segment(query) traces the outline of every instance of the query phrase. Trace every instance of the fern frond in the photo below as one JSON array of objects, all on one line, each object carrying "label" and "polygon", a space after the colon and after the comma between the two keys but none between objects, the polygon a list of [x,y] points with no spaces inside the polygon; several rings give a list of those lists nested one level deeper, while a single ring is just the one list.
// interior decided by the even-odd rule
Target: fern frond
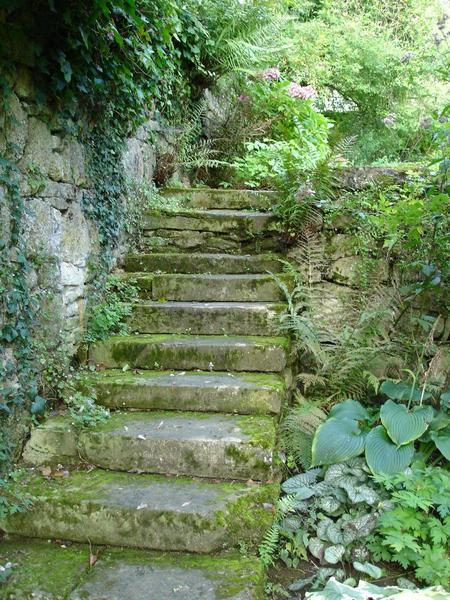
[{"label": "fern frond", "polygon": [[279,541],[280,537],[280,526],[277,519],[272,525],[264,537],[259,547],[259,555],[264,566],[268,567],[274,563],[276,556]]},{"label": "fern frond", "polygon": [[305,470],[309,469],[311,465],[311,449],[313,436],[316,429],[326,418],[325,412],[318,407],[311,403],[305,403],[300,406],[293,409],[289,412],[283,420],[280,426],[280,440],[281,446],[285,453],[292,458],[296,465]]}]

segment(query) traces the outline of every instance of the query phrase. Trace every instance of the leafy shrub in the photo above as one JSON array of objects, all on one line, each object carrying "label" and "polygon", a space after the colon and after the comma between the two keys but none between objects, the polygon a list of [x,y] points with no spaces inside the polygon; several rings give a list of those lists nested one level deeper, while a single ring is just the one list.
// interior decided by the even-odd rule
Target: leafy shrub
[{"label": "leafy shrub", "polygon": [[417,579],[426,583],[448,585],[450,578],[450,560],[448,552],[448,542],[450,535],[450,474],[442,468],[432,466],[426,467],[416,464],[404,473],[392,475],[379,475],[375,478],[389,493],[393,508],[381,515],[376,529],[371,536],[368,547],[376,559],[398,563],[405,569],[413,568]]},{"label": "leafy shrub", "polygon": [[104,299],[90,307],[84,341],[90,343],[105,339],[111,334],[123,335],[128,332],[127,324],[123,320],[132,313],[132,308],[131,304],[138,299],[138,292],[136,287],[132,283],[117,276],[112,275],[107,278],[102,294]]},{"label": "leafy shrub", "polygon": [[327,566],[327,578],[335,572],[335,565],[343,560],[354,561],[359,565],[365,563],[370,556],[365,549],[365,539],[376,526],[379,514],[385,507],[384,496],[373,482],[363,459],[357,458],[342,464],[336,464],[323,469],[315,468],[289,479],[282,484],[282,489],[287,495],[279,501],[277,520],[261,545],[260,552],[263,561],[268,565],[278,557],[289,566],[296,567],[301,559],[307,560],[308,551],[323,564]]},{"label": "leafy shrub", "polygon": [[[296,189],[300,179],[313,170],[317,163],[328,154],[328,133],[331,123],[313,108],[311,101],[307,99],[312,92],[292,82],[268,80],[251,82],[246,91],[249,95],[252,122],[259,122],[260,128],[264,133],[263,139],[246,142],[245,147],[245,154],[234,161],[237,180],[250,187],[270,187],[288,190]],[[275,76],[278,77],[278,70],[274,70]]]},{"label": "leafy shrub", "polygon": [[[386,380],[380,390],[390,397],[378,410],[367,409],[355,400],[347,400],[333,406],[326,421],[317,430],[313,439],[312,452],[313,465],[331,464],[347,460],[364,453],[368,465],[373,473],[391,474],[403,471],[410,465],[414,458],[416,441],[421,442],[421,450],[428,455],[436,449],[442,453],[446,459],[450,461],[450,418],[444,406],[441,410],[435,410],[431,405],[423,405],[422,401],[429,398],[430,394],[422,390],[417,390],[403,383],[402,394],[406,386],[411,397],[408,406],[398,403],[398,384]],[[413,397],[418,404],[410,411],[410,405]],[[431,451],[424,448],[431,445]]]}]

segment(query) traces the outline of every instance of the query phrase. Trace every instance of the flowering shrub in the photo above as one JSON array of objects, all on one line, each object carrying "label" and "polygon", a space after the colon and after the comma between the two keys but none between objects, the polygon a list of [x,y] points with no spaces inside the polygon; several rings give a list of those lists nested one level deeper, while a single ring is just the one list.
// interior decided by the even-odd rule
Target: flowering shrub
[{"label": "flowering shrub", "polygon": [[311,100],[317,95],[312,86],[303,86],[295,82],[291,82],[281,79],[281,74],[278,68],[272,67],[263,72],[260,78],[251,82],[239,100],[248,104],[253,122],[257,124],[257,130],[264,133],[261,140],[245,142],[245,155],[234,160],[237,180],[249,187],[274,187],[284,189],[292,189],[298,186],[298,182],[306,174],[312,171],[318,162],[328,155],[328,133],[332,122],[315,110]]}]

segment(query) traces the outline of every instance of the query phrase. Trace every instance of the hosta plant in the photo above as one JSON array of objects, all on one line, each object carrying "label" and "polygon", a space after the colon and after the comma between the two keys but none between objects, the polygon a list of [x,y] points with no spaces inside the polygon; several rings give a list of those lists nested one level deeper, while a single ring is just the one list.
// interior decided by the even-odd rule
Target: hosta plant
[{"label": "hosta plant", "polygon": [[391,397],[376,411],[368,409],[358,402],[350,399],[336,405],[331,410],[327,419],[317,430],[313,439],[312,454],[313,466],[326,465],[348,460],[363,454],[372,473],[392,474],[403,471],[411,464],[416,452],[416,446],[420,442],[419,451],[426,458],[437,449],[448,461],[450,457],[450,417],[446,408],[448,394],[442,394],[440,411],[429,405],[420,404],[411,408],[411,401],[415,393],[422,402],[425,395],[419,391],[411,389],[408,405],[400,403],[406,388],[394,382],[386,381],[380,390]]}]

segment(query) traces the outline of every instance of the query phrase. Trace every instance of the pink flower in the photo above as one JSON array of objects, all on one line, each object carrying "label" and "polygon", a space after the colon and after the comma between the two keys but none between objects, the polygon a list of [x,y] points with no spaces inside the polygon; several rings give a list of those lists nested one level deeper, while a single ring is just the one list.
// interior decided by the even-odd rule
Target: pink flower
[{"label": "pink flower", "polygon": [[311,86],[302,86],[292,81],[287,90],[287,92],[291,97],[306,100],[313,98],[315,98],[317,94],[315,89]]},{"label": "pink flower", "polygon": [[238,97],[238,101],[244,103],[249,101],[250,99],[250,97],[246,95],[241,95]]},{"label": "pink flower", "polygon": [[262,72],[262,78],[266,80],[267,81],[276,81],[280,79],[281,75],[281,73],[278,67],[271,67]]}]

